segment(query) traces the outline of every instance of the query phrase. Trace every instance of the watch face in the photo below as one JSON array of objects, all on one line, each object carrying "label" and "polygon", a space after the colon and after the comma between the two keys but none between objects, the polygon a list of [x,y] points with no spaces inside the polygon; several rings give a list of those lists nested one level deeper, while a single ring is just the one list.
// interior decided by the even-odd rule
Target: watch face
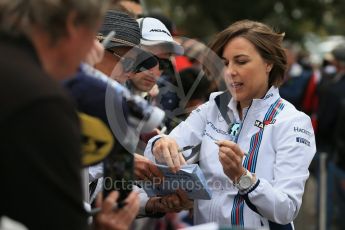
[{"label": "watch face", "polygon": [[244,190],[249,188],[252,184],[252,180],[250,176],[246,175],[242,177],[241,178],[239,182],[239,185],[240,189]]}]

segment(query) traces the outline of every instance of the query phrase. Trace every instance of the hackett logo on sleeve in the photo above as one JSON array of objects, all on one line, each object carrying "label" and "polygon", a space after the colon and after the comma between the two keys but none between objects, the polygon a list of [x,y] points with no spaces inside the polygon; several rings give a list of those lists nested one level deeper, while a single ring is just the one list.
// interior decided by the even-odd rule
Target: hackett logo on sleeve
[{"label": "hackett logo on sleeve", "polygon": [[297,132],[305,134],[308,136],[311,136],[312,134],[312,133],[305,129],[298,127],[295,126],[294,128],[294,132]]}]

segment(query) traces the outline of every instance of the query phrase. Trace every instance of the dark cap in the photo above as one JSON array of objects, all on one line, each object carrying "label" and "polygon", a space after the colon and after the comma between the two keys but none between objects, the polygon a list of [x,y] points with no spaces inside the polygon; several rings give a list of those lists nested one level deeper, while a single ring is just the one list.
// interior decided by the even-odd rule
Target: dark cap
[{"label": "dark cap", "polygon": [[108,10],[104,18],[104,21],[99,32],[98,37],[101,41],[106,36],[112,31],[115,31],[115,36],[111,40],[105,47],[107,49],[117,46],[127,46],[131,47],[138,46],[140,42],[141,35],[138,23],[126,13],[118,11]]},{"label": "dark cap", "polygon": [[335,59],[342,62],[345,62],[345,43],[338,45],[333,49],[331,53],[334,58]]},{"label": "dark cap", "polygon": [[153,67],[159,63],[154,56],[150,53],[140,48],[140,43],[141,35],[139,26],[136,20],[131,17],[127,14],[119,11],[109,10],[106,14],[102,25],[97,37],[102,42],[107,36],[109,34],[114,30],[114,36],[110,38],[109,42],[105,42],[104,47],[106,49],[110,49],[116,47],[132,47],[130,52],[134,52],[136,57],[134,64],[135,69],[132,69],[137,73]]}]

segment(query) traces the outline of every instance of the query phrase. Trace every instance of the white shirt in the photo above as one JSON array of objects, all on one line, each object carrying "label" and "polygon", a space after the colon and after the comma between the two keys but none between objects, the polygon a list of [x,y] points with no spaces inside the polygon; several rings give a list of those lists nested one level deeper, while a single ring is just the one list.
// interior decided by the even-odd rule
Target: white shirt
[{"label": "white shirt", "polygon": [[[282,225],[287,225],[288,229],[293,229],[293,221],[297,215],[301,205],[305,182],[309,176],[308,167],[316,151],[314,134],[310,119],[307,115],[296,110],[292,104],[280,98],[278,88],[272,87],[266,94],[263,99],[253,99],[251,106],[243,113],[245,118],[241,121],[236,107],[238,103],[232,98],[225,106],[231,124],[226,122],[217,105],[216,101],[221,98],[219,93],[211,94],[209,101],[193,111],[189,117],[172,131],[169,136],[175,139],[180,147],[201,144],[200,155],[190,159],[188,163],[198,162],[207,180],[208,186],[213,190],[213,196],[211,200],[195,200],[194,205],[194,220],[196,225],[209,222],[216,222],[222,225],[237,225],[252,228],[263,226],[273,229],[282,229]],[[243,151],[251,155],[243,160],[243,164],[250,172],[255,173],[258,180],[252,191],[244,195],[239,195],[238,190],[224,173],[218,155],[219,147],[213,142],[217,140],[235,140]],[[154,137],[149,142],[145,151],[145,156],[155,161],[151,151],[152,143],[158,137]],[[236,137],[236,131],[229,133],[236,123],[241,124]]]}]

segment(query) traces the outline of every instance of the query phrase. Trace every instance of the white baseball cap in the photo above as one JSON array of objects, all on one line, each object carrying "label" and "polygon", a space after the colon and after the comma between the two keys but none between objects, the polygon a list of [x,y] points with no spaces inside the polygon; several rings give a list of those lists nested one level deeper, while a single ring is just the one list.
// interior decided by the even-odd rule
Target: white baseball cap
[{"label": "white baseball cap", "polygon": [[146,46],[164,45],[169,51],[170,52],[174,54],[181,55],[185,52],[182,46],[174,40],[168,29],[166,27],[161,21],[155,18],[147,17],[146,17],[144,18],[137,19],[141,31],[141,35],[142,37],[140,41],[140,44]]}]

